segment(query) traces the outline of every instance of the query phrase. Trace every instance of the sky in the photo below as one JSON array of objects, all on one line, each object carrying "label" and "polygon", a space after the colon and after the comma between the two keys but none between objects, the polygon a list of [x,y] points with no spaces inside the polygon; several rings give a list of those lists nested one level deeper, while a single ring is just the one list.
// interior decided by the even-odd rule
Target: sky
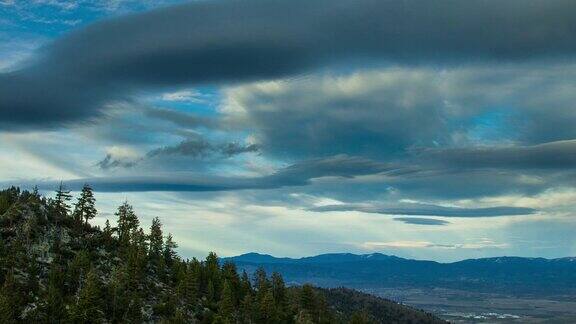
[{"label": "sky", "polygon": [[94,222],[114,221],[115,208],[128,199],[147,228],[156,215],[179,244],[179,252],[186,257],[202,257],[212,250],[225,257],[250,252],[296,257],[338,252],[395,254],[402,257],[450,262],[462,259],[511,255],[554,258],[576,255],[576,41],[576,3],[571,0],[442,0],[426,2],[415,0],[246,0],[146,1],[124,0],[0,0],[0,185],[38,186],[49,197],[60,181],[74,192],[87,182],[97,191],[99,215]]}]

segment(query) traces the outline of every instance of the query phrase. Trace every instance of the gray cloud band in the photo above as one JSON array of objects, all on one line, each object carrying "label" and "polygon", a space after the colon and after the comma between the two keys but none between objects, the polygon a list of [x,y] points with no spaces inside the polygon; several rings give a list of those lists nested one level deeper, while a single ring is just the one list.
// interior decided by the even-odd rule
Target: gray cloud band
[{"label": "gray cloud band", "polygon": [[[412,175],[416,176],[422,171],[411,169],[402,171],[402,167],[358,157],[340,155],[329,158],[304,161],[279,170],[271,175],[256,177],[221,177],[205,175],[179,175],[87,178],[70,180],[65,182],[66,186],[73,190],[79,190],[83,184],[88,183],[97,191],[106,192],[185,191],[192,192],[215,192],[241,190],[279,189],[280,188],[310,185],[313,179],[329,177],[352,178],[369,175],[382,175],[390,180],[398,176],[404,177]],[[537,210],[530,208],[501,206],[486,208],[461,208],[422,204],[408,204],[384,205],[359,203],[323,206],[308,209],[316,212],[339,211],[358,211],[362,212],[392,215],[427,216],[458,217],[487,217],[535,214]],[[57,187],[58,181],[42,181],[32,182],[28,181],[16,183],[4,183],[4,185],[17,185],[31,187],[37,185],[40,189],[51,190]],[[429,225],[444,225],[448,223],[437,220],[428,220],[407,218],[397,220],[412,224]]]},{"label": "gray cloud band", "polygon": [[[282,169],[270,175],[257,177],[222,177],[203,175],[174,175],[152,176],[118,177],[103,177],[76,179],[65,181],[66,186],[74,190],[80,189],[84,183],[88,183],[97,191],[109,192],[152,191],[224,191],[250,189],[272,189],[295,186],[303,186],[309,184],[312,179],[324,177],[339,177],[352,178],[358,176],[392,172],[398,168],[392,165],[358,157],[351,157],[344,155],[340,155],[329,158],[301,162]],[[51,190],[57,187],[59,181],[24,181],[16,183],[4,183],[4,185],[18,185],[31,187],[36,185],[41,189]]]},{"label": "gray cloud band", "polygon": [[389,215],[431,216],[454,217],[491,217],[504,216],[527,215],[533,214],[538,211],[532,208],[503,206],[483,208],[465,208],[440,206],[428,204],[407,203],[394,206],[385,206],[370,204],[351,204],[331,205],[311,208],[310,210],[319,212],[338,211],[356,211],[368,213],[373,213]]},{"label": "gray cloud band", "polygon": [[557,169],[561,169],[572,170],[576,165],[576,140],[565,140],[529,146],[474,147],[450,149],[426,149],[414,152],[421,160],[426,161],[429,166],[431,163],[461,169],[472,169],[476,168],[481,169],[492,168],[502,170],[510,169],[515,170],[548,169],[552,170]]},{"label": "gray cloud band", "polygon": [[450,222],[443,220],[430,218],[420,217],[397,217],[399,218],[394,218],[395,221],[404,222],[402,223],[413,225],[439,226],[447,225],[451,223]]},{"label": "gray cloud band", "polygon": [[572,35],[576,29],[576,2],[569,0],[509,0],[504,2],[493,0],[388,1],[376,0],[225,0],[196,2],[103,21],[67,35],[41,51],[36,59],[21,69],[0,76],[0,125],[4,128],[20,128],[28,126],[51,126],[98,117],[104,107],[115,102],[129,100],[133,90],[156,90],[179,85],[225,83],[281,77],[305,72],[330,64],[375,60],[405,64],[478,62],[499,60],[512,61],[540,58],[572,57],[576,50]]}]

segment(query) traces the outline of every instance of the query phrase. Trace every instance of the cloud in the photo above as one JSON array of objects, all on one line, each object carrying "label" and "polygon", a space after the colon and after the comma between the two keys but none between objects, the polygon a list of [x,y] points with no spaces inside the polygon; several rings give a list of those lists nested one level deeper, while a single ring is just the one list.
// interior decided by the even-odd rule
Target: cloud
[{"label": "cloud", "polygon": [[161,148],[155,149],[147,153],[148,158],[165,155],[181,155],[193,157],[198,158],[203,157],[211,153],[213,149],[211,144],[206,141],[202,139],[191,139],[180,142],[178,145],[172,146],[166,146]]},{"label": "cloud", "polygon": [[[65,184],[72,189],[77,189],[88,182],[96,191],[111,192],[166,191],[204,191],[208,192],[253,189],[276,189],[286,187],[309,185],[313,179],[328,177],[352,178],[363,175],[376,174],[395,171],[395,166],[357,157],[352,157],[342,155],[328,158],[300,162],[279,170],[271,175],[255,177],[222,177],[203,174],[177,173],[146,176],[106,177],[100,177],[66,180]],[[37,185],[41,189],[51,190],[59,181],[20,181],[16,183],[10,182],[5,185],[18,185],[26,187],[31,187]]]},{"label": "cloud", "polygon": [[222,110],[225,125],[236,125],[253,130],[254,136],[265,152],[278,157],[308,158],[320,155],[328,156],[343,153],[377,158],[396,159],[408,152],[418,152],[417,148],[441,149],[495,147],[505,148],[526,147],[557,142],[576,138],[576,114],[572,108],[576,96],[572,90],[576,84],[576,66],[572,64],[514,64],[501,66],[496,70],[492,67],[468,66],[440,70],[430,67],[373,69],[340,74],[326,73],[295,80],[291,79],[252,83],[225,88]]},{"label": "cloud", "polygon": [[353,211],[391,215],[435,216],[450,217],[491,217],[504,216],[527,215],[533,214],[538,211],[531,208],[502,206],[482,208],[467,208],[440,206],[436,205],[415,203],[401,203],[396,205],[372,204],[344,204],[321,206],[311,208],[308,210],[320,212],[347,211]]},{"label": "cloud", "polygon": [[216,128],[220,127],[219,122],[216,118],[205,117],[194,114],[171,109],[157,108],[148,108],[144,110],[145,115],[149,117],[158,119],[168,121],[176,125],[186,128],[199,128],[201,127],[209,129]]},{"label": "cloud", "polygon": [[395,221],[399,221],[405,223],[405,224],[422,225],[432,225],[430,226],[445,225],[450,224],[450,222],[443,220],[430,218],[416,217],[397,217],[399,218],[394,218]]},{"label": "cloud", "polygon": [[353,178],[358,176],[380,174],[393,174],[403,169],[401,167],[387,163],[380,162],[365,158],[341,155],[331,157],[311,160],[297,163],[283,169],[270,176],[272,180],[286,183],[290,183],[294,185],[303,185],[309,183],[309,180],[324,177],[332,177]]},{"label": "cloud", "polygon": [[224,144],[218,147],[218,151],[222,154],[228,157],[234,156],[239,154],[248,153],[252,153],[259,152],[260,148],[259,145],[255,144],[250,144],[244,145],[234,142],[230,143]]},{"label": "cloud", "polygon": [[5,73],[17,68],[18,65],[30,57],[39,46],[46,41],[44,38],[36,36],[31,36],[27,34],[18,34],[17,37],[11,37],[14,35],[10,35],[0,32],[0,73],[4,72]]},{"label": "cloud", "polygon": [[244,153],[255,153],[259,151],[259,146],[255,144],[243,144],[234,142],[219,144],[213,144],[201,138],[194,138],[185,140],[174,146],[166,146],[150,151],[146,154],[147,159],[160,156],[175,155],[187,156],[195,158],[203,158],[215,155],[219,155],[227,158]]},{"label": "cloud", "polygon": [[307,158],[314,156],[329,156],[343,153],[373,157],[396,157],[412,145],[431,145],[435,140],[440,141],[450,130],[445,121],[448,114],[443,103],[443,94],[437,81],[438,75],[433,71],[422,69],[395,69],[365,71],[342,75],[315,75],[305,79],[262,82],[227,88],[224,92],[223,119],[227,124],[239,124],[254,131],[254,135],[267,153],[276,156]]},{"label": "cloud", "polygon": [[103,21],[68,34],[44,49],[37,58],[18,70],[0,75],[0,112],[3,116],[1,127],[56,126],[75,121],[97,118],[108,104],[130,100],[134,89],[160,89],[182,85],[217,84],[284,77],[314,70],[327,65],[374,60],[404,64],[514,61],[531,59],[572,58],[576,49],[572,37],[576,24],[572,13],[576,11],[576,3],[568,0],[531,0],[529,7],[524,0],[494,1],[473,0],[469,1],[447,0],[423,3],[419,1],[339,0],[297,0],[288,2],[277,0],[246,0],[242,1],[198,1]]},{"label": "cloud", "polygon": [[107,170],[116,168],[120,167],[125,168],[131,168],[137,165],[138,161],[127,161],[119,159],[114,158],[111,154],[107,154],[104,159],[96,163],[96,166],[103,170]]},{"label": "cloud", "polygon": [[415,154],[421,158],[433,163],[439,163],[449,167],[465,169],[482,168],[492,168],[501,170],[508,169],[572,169],[576,168],[576,140],[565,140],[528,146],[475,147],[439,149],[425,149]]},{"label": "cloud", "polygon": [[365,196],[364,200],[378,199],[383,190],[393,190],[403,197],[427,200],[490,196],[505,194],[535,195],[553,188],[573,187],[575,178],[576,114],[572,107],[575,100],[576,68],[574,64],[512,64],[495,67],[463,66],[440,70],[429,67],[397,67],[338,74],[324,73],[302,78],[250,83],[226,88],[223,92],[222,121],[228,124],[237,124],[251,130],[255,141],[261,145],[265,157],[305,159],[342,153],[390,162],[403,166],[397,172],[412,170],[409,174],[358,183],[351,191],[349,182],[344,185],[332,184],[329,190],[338,199],[350,200],[349,196]]},{"label": "cloud", "polygon": [[[199,160],[209,159],[211,160],[229,158],[242,154],[259,152],[259,146],[255,144],[244,144],[233,142],[217,144],[211,143],[198,135],[182,141],[176,145],[168,145],[148,151],[145,155],[140,157],[132,155],[127,157],[118,157],[118,154],[108,153],[103,160],[95,164],[102,170],[108,170],[118,168],[132,168],[142,162],[169,157],[184,157]],[[167,162],[163,160],[162,163]]]},{"label": "cloud", "polygon": [[434,243],[427,241],[401,241],[379,242],[365,242],[361,245],[363,248],[371,250],[384,248],[401,249],[417,249],[421,248],[442,249],[482,249],[493,248],[500,249],[508,247],[508,244],[504,243],[497,243],[491,240],[484,239],[477,242],[470,243],[442,244]]},{"label": "cloud", "polygon": [[205,95],[200,92],[193,90],[183,90],[175,92],[166,93],[161,96],[162,100],[172,102],[182,102],[203,103],[207,103],[209,98]]},{"label": "cloud", "polygon": [[367,249],[388,248],[429,248],[435,245],[431,243],[426,241],[392,241],[390,242],[364,242],[361,246]]}]

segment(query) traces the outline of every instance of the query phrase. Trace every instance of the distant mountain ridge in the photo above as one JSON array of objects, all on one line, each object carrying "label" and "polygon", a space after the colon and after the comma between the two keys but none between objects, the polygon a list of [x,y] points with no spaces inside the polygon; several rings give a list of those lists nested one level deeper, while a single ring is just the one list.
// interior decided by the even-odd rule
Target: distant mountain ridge
[{"label": "distant mountain ridge", "polygon": [[552,259],[516,257],[499,257],[470,259],[449,263],[443,263],[432,261],[407,259],[379,253],[365,254],[335,253],[299,258],[279,258],[265,254],[250,253],[224,259],[250,272],[261,266],[268,271],[279,271],[289,282],[296,283],[308,282],[327,287],[343,286],[357,288],[411,287],[422,288],[431,288],[435,287],[515,294],[576,294],[576,257],[569,257]]},{"label": "distant mountain ridge", "polygon": [[401,260],[402,258],[387,255],[379,253],[367,254],[360,255],[349,253],[337,253],[323,254],[315,256],[298,258],[292,258],[284,257],[280,258],[269,255],[252,252],[229,258],[222,258],[225,260],[229,260],[237,262],[270,263],[315,263],[338,262],[353,262],[370,259],[375,260],[383,260],[396,259]]},{"label": "distant mountain ridge", "polygon": [[227,260],[243,262],[257,262],[280,263],[318,262],[352,262],[362,260],[389,260],[393,259],[398,260],[412,261],[431,262],[442,264],[453,264],[469,262],[484,261],[490,261],[498,263],[516,260],[536,260],[556,262],[576,262],[576,257],[547,258],[539,257],[527,257],[507,256],[469,259],[465,259],[460,261],[448,262],[440,262],[428,260],[409,259],[381,253],[360,254],[348,253],[329,253],[306,257],[297,258],[283,257],[277,257],[267,254],[263,254],[254,252],[250,252],[236,256],[221,258]]}]

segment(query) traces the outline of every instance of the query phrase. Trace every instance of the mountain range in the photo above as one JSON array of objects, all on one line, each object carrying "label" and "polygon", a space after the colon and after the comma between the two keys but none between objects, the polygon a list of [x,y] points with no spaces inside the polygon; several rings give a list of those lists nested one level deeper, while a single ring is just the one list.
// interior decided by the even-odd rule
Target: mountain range
[{"label": "mountain range", "polygon": [[572,294],[576,293],[576,258],[546,259],[542,258],[506,257],[471,259],[450,263],[408,259],[377,253],[359,255],[347,253],[324,254],[311,257],[297,258],[279,258],[263,254],[249,253],[225,259],[234,262],[237,266],[250,272],[262,266],[266,271],[276,271],[282,274],[288,282],[293,284],[310,283],[325,287],[382,288],[444,288],[516,295],[547,295]]}]

